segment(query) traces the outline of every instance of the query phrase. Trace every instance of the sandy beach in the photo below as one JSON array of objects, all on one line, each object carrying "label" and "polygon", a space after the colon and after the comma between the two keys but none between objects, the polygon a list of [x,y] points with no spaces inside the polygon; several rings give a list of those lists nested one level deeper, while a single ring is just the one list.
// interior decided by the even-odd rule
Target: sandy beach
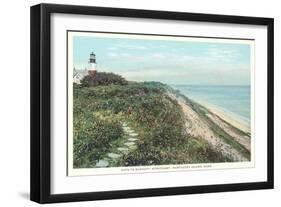
[{"label": "sandy beach", "polygon": [[206,104],[204,106],[213,113],[215,114],[225,121],[239,129],[245,132],[250,133],[251,133],[251,129],[249,123],[247,123],[247,122],[230,115],[229,115],[222,110],[213,106],[210,106]]},{"label": "sandy beach", "polygon": [[[169,94],[170,97],[176,100],[182,108],[186,118],[186,127],[187,133],[191,134],[192,136],[200,138],[205,140],[209,143],[215,148],[219,150],[224,154],[228,156],[237,161],[245,161],[247,160],[241,152],[235,148],[224,139],[223,140],[215,129],[219,130],[223,130],[224,133],[234,141],[230,142],[238,143],[250,152],[251,150],[251,142],[250,135],[246,134],[250,132],[250,127],[247,126],[247,124],[228,115],[224,113],[220,110],[214,107],[204,106],[209,112],[204,115],[203,117],[198,114],[194,108],[189,105],[182,97],[173,94]],[[201,106],[196,104],[196,108]]]}]

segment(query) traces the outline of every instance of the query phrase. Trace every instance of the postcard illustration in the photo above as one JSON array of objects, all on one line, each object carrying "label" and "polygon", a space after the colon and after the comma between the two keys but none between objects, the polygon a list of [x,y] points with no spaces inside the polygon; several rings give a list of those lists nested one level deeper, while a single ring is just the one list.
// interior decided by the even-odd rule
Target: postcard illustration
[{"label": "postcard illustration", "polygon": [[121,173],[131,169],[135,172],[138,168],[145,167],[150,170],[163,166],[174,170],[182,166],[192,166],[217,164],[221,167],[231,165],[244,167],[254,162],[253,151],[254,142],[253,135],[253,88],[253,40],[245,40],[172,36],[68,31],[68,167],[69,175]]}]

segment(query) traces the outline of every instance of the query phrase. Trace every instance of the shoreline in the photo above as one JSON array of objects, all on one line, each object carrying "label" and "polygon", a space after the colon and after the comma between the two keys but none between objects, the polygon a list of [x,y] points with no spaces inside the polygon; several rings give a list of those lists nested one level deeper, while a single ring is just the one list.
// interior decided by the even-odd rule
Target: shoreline
[{"label": "shoreline", "polygon": [[247,133],[251,133],[251,126],[250,121],[244,120],[242,116],[241,118],[240,116],[235,114],[232,112],[228,112],[223,109],[220,108],[211,104],[205,102],[192,99],[189,99],[196,103],[204,107],[212,113],[220,118],[226,122],[243,131]]},{"label": "shoreline", "polygon": [[[248,121],[243,120],[237,116],[235,115],[229,114],[225,111],[221,109],[218,107],[205,103],[201,105],[205,107],[209,110],[209,111],[221,118],[223,120],[229,123],[235,127],[247,133],[251,133],[251,130],[250,123],[246,122]],[[201,104],[200,102],[199,104]]]},{"label": "shoreline", "polygon": [[[245,161],[249,160],[248,155],[248,151],[250,152],[251,149],[249,136],[245,134],[250,131],[246,124],[241,123],[231,116],[227,115],[221,111],[207,105],[188,99],[195,104],[193,106],[188,104],[184,97],[188,98],[182,94],[178,96],[173,94],[168,94],[172,99],[177,100],[182,109],[186,119],[185,125],[187,130],[189,134],[195,137],[204,139],[216,149],[219,145],[220,150],[225,156],[229,156],[238,161]],[[233,128],[243,131],[244,133],[238,131]],[[207,117],[211,118],[208,121]],[[196,106],[197,107],[199,111],[196,110]],[[232,125],[234,128],[229,127]]]},{"label": "shoreline", "polygon": [[176,87],[177,86],[172,86],[173,89],[180,91],[181,94],[191,100],[198,104],[207,109],[212,113],[220,118],[225,121],[237,128],[247,133],[251,133],[251,118],[245,117],[244,116],[233,112],[220,106],[208,102],[197,97],[197,98],[194,97],[189,94],[184,92],[185,91],[181,89]]}]

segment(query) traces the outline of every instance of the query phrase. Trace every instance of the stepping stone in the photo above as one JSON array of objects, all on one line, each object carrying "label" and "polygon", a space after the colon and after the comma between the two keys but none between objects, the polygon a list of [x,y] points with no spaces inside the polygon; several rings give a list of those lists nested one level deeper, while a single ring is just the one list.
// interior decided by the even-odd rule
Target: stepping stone
[{"label": "stepping stone", "polygon": [[134,150],[138,147],[136,145],[132,145],[128,147],[132,150]]},{"label": "stepping stone", "polygon": [[97,162],[95,166],[96,167],[107,167],[109,164],[109,162],[105,160],[99,160],[98,164]]},{"label": "stepping stone", "polygon": [[129,133],[129,135],[134,137],[139,135],[136,133]]},{"label": "stepping stone", "polygon": [[120,147],[116,149],[123,152],[125,151],[128,151],[129,149],[124,147]]},{"label": "stepping stone", "polygon": [[130,133],[134,133],[134,130],[128,129],[125,130],[125,131],[130,134]]},{"label": "stepping stone", "polygon": [[123,144],[126,144],[124,145],[131,146],[136,144],[133,142],[127,142]]},{"label": "stepping stone", "polygon": [[139,139],[135,138],[129,138],[128,141],[132,141],[133,142]]},{"label": "stepping stone", "polygon": [[129,127],[125,126],[125,128],[123,125],[123,129],[126,131],[131,130]]},{"label": "stepping stone", "polygon": [[107,156],[111,158],[116,159],[122,156],[120,154],[112,153],[108,153]]}]

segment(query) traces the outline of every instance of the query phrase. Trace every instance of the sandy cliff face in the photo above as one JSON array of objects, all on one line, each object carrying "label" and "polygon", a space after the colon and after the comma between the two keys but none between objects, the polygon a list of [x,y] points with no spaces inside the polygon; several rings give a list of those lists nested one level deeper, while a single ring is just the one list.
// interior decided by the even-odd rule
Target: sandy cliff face
[{"label": "sandy cliff face", "polygon": [[[247,161],[250,159],[251,145],[251,140],[249,134],[240,129],[236,128],[226,121],[221,118],[219,114],[214,113],[205,108],[201,110],[202,113],[198,112],[202,106],[193,102],[193,108],[188,101],[181,97],[173,93],[169,93],[170,97],[178,102],[181,107],[183,112],[185,115],[186,122],[185,124],[187,132],[194,137],[205,140],[212,145],[214,149],[221,151],[224,155],[230,158],[235,161]],[[194,110],[195,106],[199,110]]]}]

